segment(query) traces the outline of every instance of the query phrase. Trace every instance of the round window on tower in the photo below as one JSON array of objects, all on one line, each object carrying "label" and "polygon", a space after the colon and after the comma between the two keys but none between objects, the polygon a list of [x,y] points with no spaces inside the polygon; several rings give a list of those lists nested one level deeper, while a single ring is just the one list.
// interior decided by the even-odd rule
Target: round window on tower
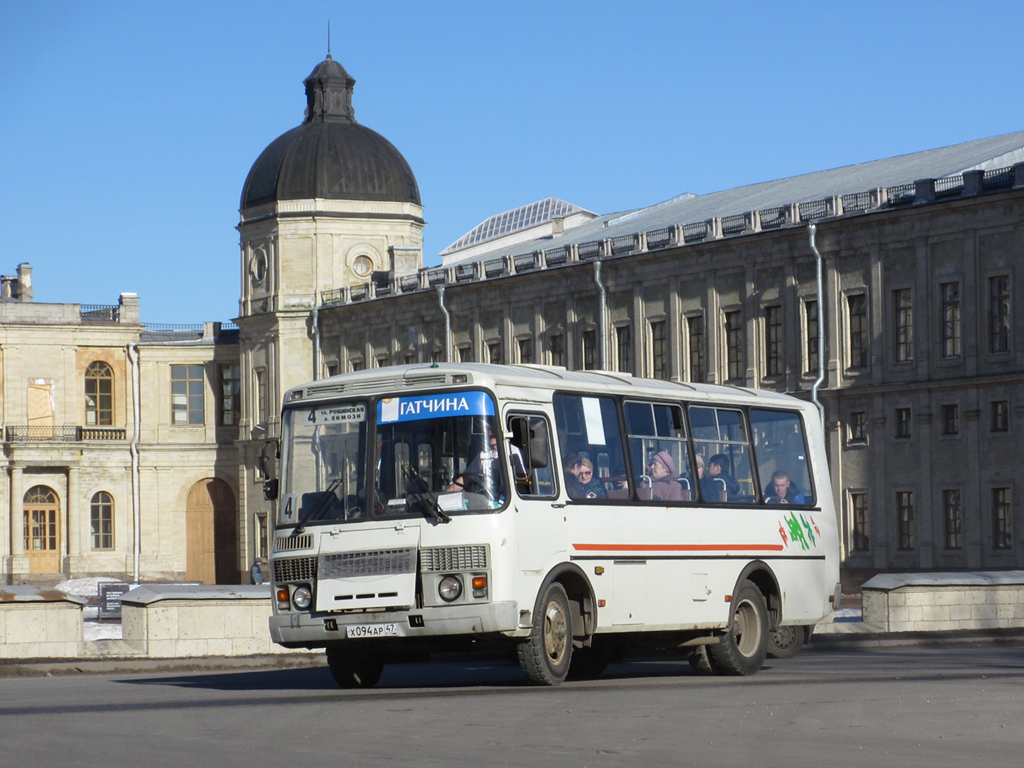
[{"label": "round window on tower", "polygon": [[258,284],[263,282],[266,277],[268,266],[268,260],[266,251],[263,247],[259,247],[254,250],[250,260],[250,274],[254,283]]},{"label": "round window on tower", "polygon": [[372,272],[374,265],[372,258],[365,254],[360,254],[353,259],[352,264],[352,269],[356,276],[363,278],[369,278]]}]

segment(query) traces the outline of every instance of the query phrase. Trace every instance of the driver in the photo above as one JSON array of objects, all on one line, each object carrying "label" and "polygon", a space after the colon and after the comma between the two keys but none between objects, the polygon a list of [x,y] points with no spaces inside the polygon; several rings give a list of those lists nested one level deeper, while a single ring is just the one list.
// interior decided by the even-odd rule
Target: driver
[{"label": "driver", "polygon": [[461,475],[454,479],[452,483],[445,488],[445,492],[455,492],[466,489],[471,477],[484,478],[484,484],[489,487],[492,477],[492,466],[498,457],[497,442],[493,429],[488,427],[488,450],[482,451],[470,461]]}]

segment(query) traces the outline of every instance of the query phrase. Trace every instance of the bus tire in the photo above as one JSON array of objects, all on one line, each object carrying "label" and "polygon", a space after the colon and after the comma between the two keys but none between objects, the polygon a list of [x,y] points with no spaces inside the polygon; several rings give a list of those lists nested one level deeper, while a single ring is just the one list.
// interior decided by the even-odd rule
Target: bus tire
[{"label": "bus tire", "polygon": [[518,644],[517,653],[520,666],[531,684],[552,686],[561,684],[567,676],[572,656],[572,616],[567,595],[562,585],[556,582],[546,588],[535,612],[530,636]]},{"label": "bus tire", "polygon": [[768,656],[780,659],[791,658],[799,652],[805,643],[806,632],[804,626],[781,626],[770,632],[767,652]]},{"label": "bus tire", "polygon": [[326,647],[327,662],[332,676],[339,687],[348,689],[353,688],[366,688],[373,687],[379,680],[382,674],[384,665],[381,655],[371,649],[352,648],[345,645],[335,645]]},{"label": "bus tire", "polygon": [[719,643],[709,646],[708,653],[723,675],[750,676],[760,670],[767,654],[769,631],[767,604],[761,591],[751,581],[744,581],[733,598],[733,615],[728,631],[721,637]]}]

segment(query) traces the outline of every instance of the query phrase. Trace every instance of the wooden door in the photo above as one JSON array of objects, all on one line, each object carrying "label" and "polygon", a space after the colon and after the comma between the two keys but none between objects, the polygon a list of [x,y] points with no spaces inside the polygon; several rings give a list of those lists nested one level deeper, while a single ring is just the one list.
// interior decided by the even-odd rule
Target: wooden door
[{"label": "wooden door", "polygon": [[24,495],[24,522],[25,552],[29,561],[29,572],[34,573],[59,573],[61,569],[61,517],[58,496],[53,490],[45,486],[34,486]]},{"label": "wooden door", "polygon": [[205,479],[195,484],[190,491],[186,505],[187,560],[186,569],[186,578],[191,581],[200,581],[206,584],[240,584],[240,571],[237,558],[237,511],[233,493],[226,483],[217,479]]}]

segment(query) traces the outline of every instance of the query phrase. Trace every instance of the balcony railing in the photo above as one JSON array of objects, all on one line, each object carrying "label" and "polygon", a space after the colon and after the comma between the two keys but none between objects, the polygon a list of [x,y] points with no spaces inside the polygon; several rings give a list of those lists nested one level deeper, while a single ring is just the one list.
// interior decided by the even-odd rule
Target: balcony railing
[{"label": "balcony railing", "polygon": [[5,440],[10,443],[33,442],[51,442],[72,443],[86,441],[115,441],[124,440],[126,436],[126,428],[68,426],[8,426],[5,430]]}]

